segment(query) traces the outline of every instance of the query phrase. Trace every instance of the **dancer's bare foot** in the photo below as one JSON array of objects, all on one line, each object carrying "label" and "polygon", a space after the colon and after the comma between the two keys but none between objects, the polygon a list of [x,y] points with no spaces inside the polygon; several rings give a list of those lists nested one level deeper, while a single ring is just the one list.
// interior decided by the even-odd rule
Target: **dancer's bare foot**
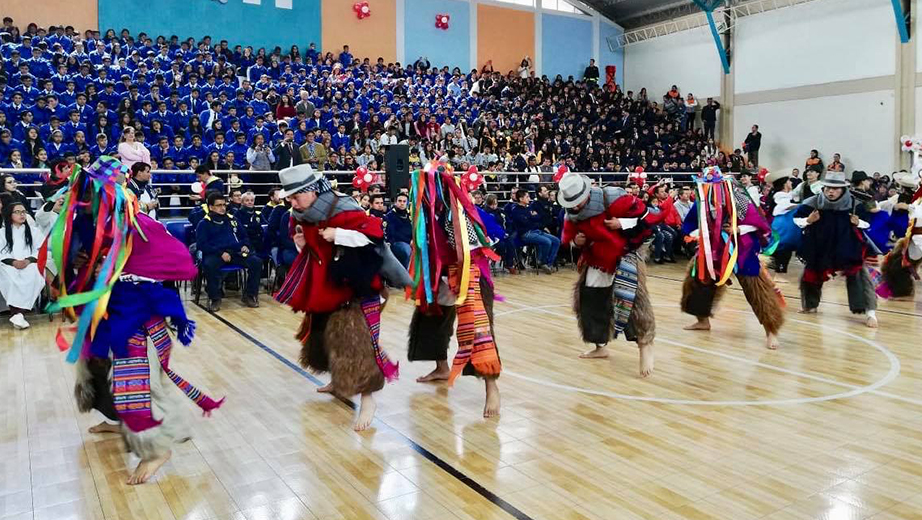
[{"label": "dancer's bare foot", "polygon": [[418,378],[415,380],[419,383],[448,380],[450,375],[450,370],[447,361],[437,361],[437,365],[435,369],[427,375]]},{"label": "dancer's bare foot", "polygon": [[316,389],[317,393],[333,393],[333,387],[332,382]]},{"label": "dancer's bare foot", "polygon": [[772,350],[776,350],[779,348],[780,344],[776,335],[771,333],[767,333],[766,344],[766,348]]},{"label": "dancer's bare foot", "polygon": [[129,478],[127,482],[130,485],[136,485],[145,483],[171,458],[171,452],[167,451],[164,455],[158,458],[143,460],[139,463],[135,470]]},{"label": "dancer's bare foot", "polygon": [[602,359],[610,357],[610,353],[606,345],[597,345],[596,348],[585,352],[579,355],[579,358],[586,359]]},{"label": "dancer's bare foot", "polygon": [[364,431],[372,424],[376,410],[376,404],[372,393],[365,393],[367,394],[362,394],[359,412],[353,427],[355,431]]},{"label": "dancer's bare foot", "polygon": [[816,314],[817,312],[817,308],[813,308],[809,309],[802,309],[799,311],[797,311],[801,314]]},{"label": "dancer's bare foot", "polygon": [[695,323],[688,325],[683,328],[685,330],[710,330],[711,328],[710,322],[708,316],[703,318],[699,318]]},{"label": "dancer's bare foot", "polygon": [[878,321],[876,317],[877,316],[867,316],[866,321],[866,327],[874,329],[878,328]]},{"label": "dancer's bare foot", "polygon": [[654,353],[653,344],[639,345],[640,361],[640,376],[645,378],[652,374],[654,369]]},{"label": "dancer's bare foot", "polygon": [[105,421],[102,422],[93,426],[88,429],[89,433],[97,434],[106,433],[120,433],[120,424],[111,424]]},{"label": "dancer's bare foot", "polygon": [[485,379],[486,396],[483,417],[488,418],[499,416],[501,403],[500,394],[497,383],[497,377]]}]

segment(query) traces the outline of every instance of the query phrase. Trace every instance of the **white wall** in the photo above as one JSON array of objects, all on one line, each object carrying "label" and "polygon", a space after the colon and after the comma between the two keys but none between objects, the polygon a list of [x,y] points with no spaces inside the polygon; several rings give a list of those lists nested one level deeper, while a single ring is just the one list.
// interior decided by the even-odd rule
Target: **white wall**
[{"label": "white wall", "polygon": [[894,167],[894,91],[875,92],[749,105],[737,106],[734,113],[734,147],[739,147],[753,124],[759,124],[763,136],[759,164],[768,168],[803,167],[810,150],[815,148],[821,151],[827,163],[834,153],[840,153],[848,171],[859,169],[870,172],[877,171],[889,173]]},{"label": "white wall", "polygon": [[646,86],[650,99],[661,101],[662,97],[675,83],[683,94],[693,93],[698,98],[719,97],[722,69],[713,38],[706,27],[699,29],[682,32],[627,46],[624,50],[625,88],[636,92]]},{"label": "white wall", "polygon": [[883,0],[824,0],[741,18],[734,30],[736,34],[733,64],[737,94],[895,74],[896,50],[898,37],[891,3]]}]

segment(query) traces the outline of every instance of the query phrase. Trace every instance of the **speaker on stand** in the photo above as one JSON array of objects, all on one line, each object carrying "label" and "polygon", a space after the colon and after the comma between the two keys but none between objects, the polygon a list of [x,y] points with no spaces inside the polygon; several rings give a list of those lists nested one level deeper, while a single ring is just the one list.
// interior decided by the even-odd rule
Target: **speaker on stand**
[{"label": "speaker on stand", "polygon": [[409,188],[410,178],[409,151],[409,146],[405,144],[396,144],[389,146],[385,154],[385,162],[386,182],[387,192],[390,200],[393,201],[403,188]]}]

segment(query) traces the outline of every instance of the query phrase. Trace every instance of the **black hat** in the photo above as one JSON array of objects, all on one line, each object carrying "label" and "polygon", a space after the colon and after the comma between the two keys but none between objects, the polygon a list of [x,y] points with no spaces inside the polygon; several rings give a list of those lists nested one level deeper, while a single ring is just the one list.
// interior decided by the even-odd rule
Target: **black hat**
[{"label": "black hat", "polygon": [[866,172],[859,170],[852,172],[850,182],[855,186],[862,182],[862,181],[870,179]]}]

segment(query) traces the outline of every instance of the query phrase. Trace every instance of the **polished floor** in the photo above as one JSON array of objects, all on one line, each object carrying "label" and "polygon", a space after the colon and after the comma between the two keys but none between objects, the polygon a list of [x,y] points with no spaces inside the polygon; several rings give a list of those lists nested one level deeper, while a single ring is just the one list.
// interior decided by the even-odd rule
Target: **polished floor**
[{"label": "polished floor", "polygon": [[200,327],[193,347],[176,350],[172,367],[215,397],[227,396],[227,403],[210,418],[196,418],[194,440],[176,447],[173,458],[150,484],[130,487],[124,481],[137,460],[126,453],[119,436],[86,433],[101,417],[77,413],[72,397],[73,371],[53,343],[56,324],[36,316],[32,330],[17,332],[4,322],[0,331],[0,520],[126,519],[393,519],[612,519],[906,519],[922,517],[922,302],[881,303],[879,330],[870,330],[847,311],[843,281],[830,282],[818,315],[798,316],[796,273],[781,284],[789,303],[780,351],[764,350],[762,332],[740,292],[731,289],[710,332],[685,332],[680,328],[690,320],[678,310],[682,268],[651,265],[650,287],[657,315],[656,372],[649,380],[637,377],[637,348],[620,340],[610,360],[578,360],[581,345],[569,307],[574,272],[498,278],[497,334],[505,371],[499,383],[504,400],[500,419],[481,419],[483,387],[476,379],[464,378],[453,388],[413,381],[433,367],[405,362],[405,337],[412,306],[393,297],[383,319],[382,344],[401,362],[401,379],[379,394],[378,418],[370,430],[359,434],[349,429],[354,412],[348,404],[314,391],[320,381],[296,367],[298,346],[292,336],[299,318],[263,297],[260,309],[245,309],[229,299],[217,317],[188,304]]}]

